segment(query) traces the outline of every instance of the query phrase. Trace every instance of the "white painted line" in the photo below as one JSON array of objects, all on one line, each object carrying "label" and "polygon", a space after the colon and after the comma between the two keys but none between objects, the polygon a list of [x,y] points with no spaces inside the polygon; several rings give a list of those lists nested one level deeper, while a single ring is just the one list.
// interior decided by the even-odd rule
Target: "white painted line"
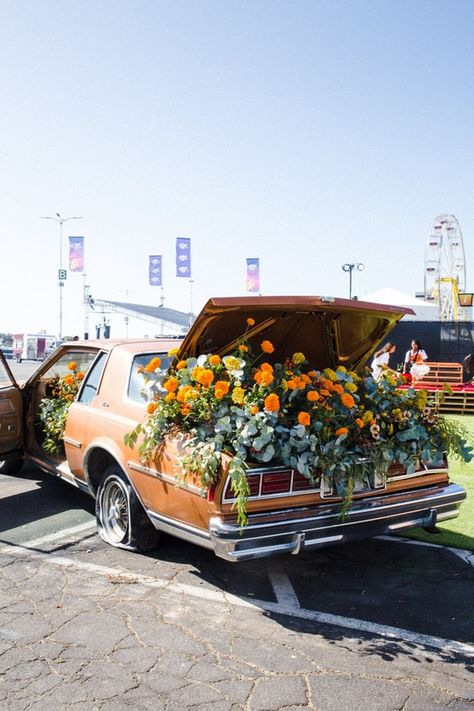
[{"label": "white painted line", "polygon": [[447,550],[461,558],[466,563],[469,565],[474,566],[474,552],[469,550],[455,548],[425,541],[420,541],[412,539],[386,535],[376,537],[380,540],[384,540],[390,542],[395,542],[414,545],[418,545],[428,547],[432,547],[438,549],[443,549]]},{"label": "white painted line", "polygon": [[273,565],[267,564],[267,573],[270,579],[278,604],[283,606],[286,609],[299,610],[300,606],[298,598],[287,575],[283,571],[281,565],[276,562]]},{"label": "white painted line", "polygon": [[96,529],[96,522],[93,520],[62,529],[54,533],[44,535],[44,536],[24,542],[8,544],[0,548],[1,553],[9,551],[11,546],[12,545],[23,548],[38,548],[46,543],[55,542],[62,539],[75,538],[78,533],[83,533],[84,531],[91,530],[91,532]]},{"label": "white painted line", "polygon": [[460,654],[467,656],[474,656],[474,646],[458,641],[421,634],[400,628],[383,625],[377,623],[301,608],[295,608],[290,600],[290,608],[284,604],[268,602],[263,600],[241,598],[221,591],[202,588],[180,583],[172,583],[106,566],[101,566],[64,557],[26,549],[21,546],[12,545],[8,550],[1,551],[14,556],[41,560],[51,565],[76,569],[103,575],[115,584],[126,583],[134,583],[172,593],[203,599],[220,603],[304,619],[319,623],[358,631],[393,640]]}]

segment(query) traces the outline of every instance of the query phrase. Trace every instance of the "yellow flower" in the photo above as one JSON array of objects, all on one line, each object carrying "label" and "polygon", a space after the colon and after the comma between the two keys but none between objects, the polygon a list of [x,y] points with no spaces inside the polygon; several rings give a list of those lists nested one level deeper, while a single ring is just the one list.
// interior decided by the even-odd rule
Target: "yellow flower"
[{"label": "yellow flower", "polygon": [[369,410],[367,410],[362,416],[362,420],[363,420],[365,424],[371,423],[373,421],[374,417],[373,413]]},{"label": "yellow flower", "polygon": [[299,365],[304,362],[306,358],[304,354],[300,352],[295,352],[292,357],[292,361],[295,365]]},{"label": "yellow flower", "polygon": [[176,356],[179,351],[179,347],[174,347],[168,351],[168,355],[171,356]]},{"label": "yellow flower", "polygon": [[245,394],[245,390],[243,388],[239,387],[235,387],[232,392],[232,401],[237,404],[243,404]]},{"label": "yellow flower", "polygon": [[261,348],[263,352],[270,354],[274,352],[274,347],[272,343],[268,340],[264,340],[261,344]]},{"label": "yellow flower", "polygon": [[335,382],[338,380],[337,375],[335,371],[329,368],[327,368],[323,370],[323,374],[325,375],[327,379],[333,382]]},{"label": "yellow flower", "polygon": [[345,384],[345,388],[347,391],[352,393],[357,392],[358,388],[357,387],[354,383],[348,382],[346,383]]}]

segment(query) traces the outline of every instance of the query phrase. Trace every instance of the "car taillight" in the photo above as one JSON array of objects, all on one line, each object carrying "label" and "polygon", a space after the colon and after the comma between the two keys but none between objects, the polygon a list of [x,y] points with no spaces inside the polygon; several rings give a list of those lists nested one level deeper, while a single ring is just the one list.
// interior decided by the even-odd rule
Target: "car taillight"
[{"label": "car taillight", "polygon": [[[249,498],[262,498],[277,495],[305,493],[315,489],[311,481],[307,478],[294,470],[281,468],[282,469],[264,470],[260,470],[248,475],[249,489]],[[232,490],[231,480],[228,476],[224,491],[224,500],[230,501],[234,500],[235,496]]]},{"label": "car taillight", "polygon": [[262,478],[262,482],[261,495],[267,495],[289,492],[291,487],[291,470],[274,473],[263,473]]}]

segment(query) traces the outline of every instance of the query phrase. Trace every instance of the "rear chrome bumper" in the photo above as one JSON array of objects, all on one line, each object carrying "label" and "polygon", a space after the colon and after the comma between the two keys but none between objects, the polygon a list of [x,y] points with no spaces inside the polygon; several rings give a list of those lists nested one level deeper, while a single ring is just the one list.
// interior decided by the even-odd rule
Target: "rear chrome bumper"
[{"label": "rear chrome bumper", "polygon": [[460,503],[466,498],[466,491],[455,483],[444,486],[429,487],[414,491],[376,497],[362,501],[354,501],[346,517],[342,520],[338,509],[330,505],[279,512],[277,522],[275,513],[256,514],[250,515],[247,526],[242,530],[237,524],[229,524],[216,517],[211,519],[209,527],[211,546],[219,557],[234,562],[264,557],[286,552],[296,555],[302,551],[393,532],[397,532],[416,527],[433,526],[438,522],[457,517]]}]

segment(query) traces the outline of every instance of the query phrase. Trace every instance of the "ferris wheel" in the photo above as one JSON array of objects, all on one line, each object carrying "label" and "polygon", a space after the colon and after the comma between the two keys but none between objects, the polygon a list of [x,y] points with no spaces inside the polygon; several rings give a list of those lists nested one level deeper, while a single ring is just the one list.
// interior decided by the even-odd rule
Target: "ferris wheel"
[{"label": "ferris wheel", "polygon": [[450,214],[441,214],[432,222],[428,236],[425,253],[425,281],[424,285],[425,299],[439,303],[440,321],[458,321],[460,316],[459,293],[465,291],[466,275],[465,255],[462,232],[457,218]]}]

